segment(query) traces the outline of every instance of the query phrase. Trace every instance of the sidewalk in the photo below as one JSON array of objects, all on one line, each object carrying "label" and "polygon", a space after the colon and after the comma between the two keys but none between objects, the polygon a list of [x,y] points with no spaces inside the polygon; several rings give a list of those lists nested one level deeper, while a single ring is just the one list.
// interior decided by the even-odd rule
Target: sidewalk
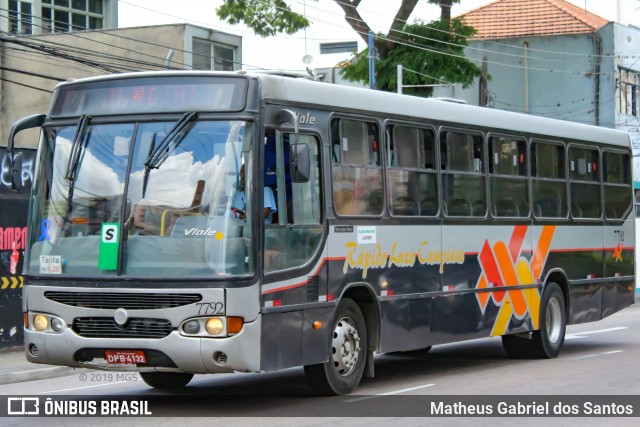
[{"label": "sidewalk", "polygon": [[16,348],[0,351],[0,385],[14,383],[54,378],[70,375],[74,373],[74,368],[31,363],[27,361],[22,347],[16,347]]}]

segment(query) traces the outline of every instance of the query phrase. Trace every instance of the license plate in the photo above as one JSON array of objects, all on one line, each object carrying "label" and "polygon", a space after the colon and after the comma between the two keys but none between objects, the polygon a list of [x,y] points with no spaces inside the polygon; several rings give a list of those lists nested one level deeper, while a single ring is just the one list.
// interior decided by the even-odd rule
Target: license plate
[{"label": "license plate", "polygon": [[146,357],[143,351],[126,351],[107,350],[105,353],[105,358],[108,364],[146,364]]}]

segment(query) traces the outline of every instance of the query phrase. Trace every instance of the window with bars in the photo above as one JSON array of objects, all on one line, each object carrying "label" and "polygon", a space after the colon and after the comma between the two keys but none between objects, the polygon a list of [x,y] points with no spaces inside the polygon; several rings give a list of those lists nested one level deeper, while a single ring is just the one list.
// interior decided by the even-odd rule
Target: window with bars
[{"label": "window with bars", "polygon": [[57,32],[65,32],[90,29],[102,29],[104,24],[104,7],[103,0],[42,0],[42,33]]},{"label": "window with bars", "polygon": [[636,71],[620,68],[616,91],[617,107],[618,113],[638,117],[640,117],[638,102],[640,98],[640,73]]}]

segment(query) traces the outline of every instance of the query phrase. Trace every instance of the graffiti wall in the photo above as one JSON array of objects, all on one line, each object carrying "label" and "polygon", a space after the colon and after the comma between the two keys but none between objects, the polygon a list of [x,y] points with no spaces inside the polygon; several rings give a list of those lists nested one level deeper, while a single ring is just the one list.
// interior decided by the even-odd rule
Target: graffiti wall
[{"label": "graffiti wall", "polygon": [[23,322],[21,301],[23,281],[21,274],[24,256],[25,243],[27,232],[26,228],[29,198],[33,176],[36,150],[15,150],[23,153],[23,172],[22,176],[23,188],[20,192],[12,192],[11,184],[9,156],[4,149],[0,147],[0,291],[0,350],[22,345],[23,341]]}]

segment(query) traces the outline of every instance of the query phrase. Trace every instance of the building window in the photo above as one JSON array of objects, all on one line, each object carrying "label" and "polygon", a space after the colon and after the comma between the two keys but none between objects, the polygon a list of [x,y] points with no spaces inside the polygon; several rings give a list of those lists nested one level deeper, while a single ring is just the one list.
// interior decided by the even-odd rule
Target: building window
[{"label": "building window", "polygon": [[631,116],[640,117],[638,102],[640,98],[640,73],[630,70],[620,68],[618,82],[616,90],[617,107],[618,113]]},{"label": "building window", "polygon": [[65,32],[90,29],[102,29],[104,22],[104,9],[103,0],[42,0],[42,33],[57,32]]},{"label": "building window", "polygon": [[204,70],[227,71],[233,71],[235,62],[235,51],[233,47],[216,44],[202,40],[193,40],[193,47],[192,51],[193,57],[192,61],[194,69]]},{"label": "building window", "polygon": [[9,0],[9,32],[15,34],[32,34],[32,3],[28,1]]}]

